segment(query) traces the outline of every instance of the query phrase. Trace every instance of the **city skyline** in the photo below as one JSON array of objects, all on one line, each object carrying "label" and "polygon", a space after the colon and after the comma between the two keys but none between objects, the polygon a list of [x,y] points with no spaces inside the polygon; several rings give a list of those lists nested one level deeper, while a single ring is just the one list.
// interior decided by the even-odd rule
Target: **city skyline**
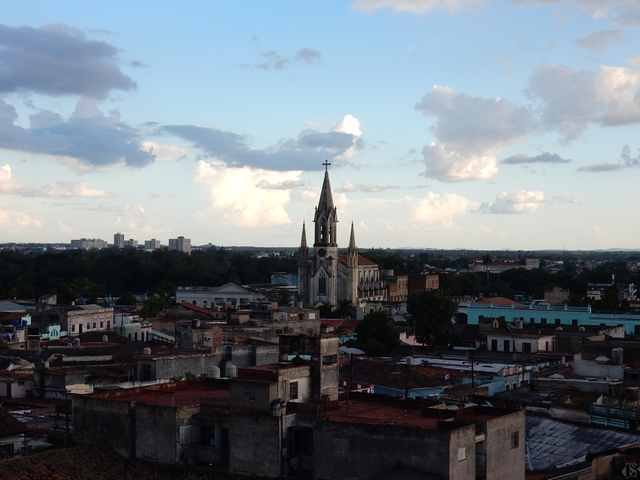
[{"label": "city skyline", "polygon": [[636,183],[640,157],[637,131],[640,120],[640,50],[640,5],[628,1],[478,0],[361,0],[309,6],[291,2],[246,6],[197,2],[187,7],[140,3],[121,10],[72,1],[56,5],[32,1],[7,6],[0,30],[0,200],[0,242],[66,242],[76,238],[109,238],[119,230],[136,239],[188,237],[197,244],[273,246],[296,246],[304,219],[310,225],[319,194],[324,162],[328,160],[338,214],[338,244],[347,245],[351,221],[355,222],[360,247],[508,249],[579,249],[638,248],[636,222],[622,213],[638,202]]}]

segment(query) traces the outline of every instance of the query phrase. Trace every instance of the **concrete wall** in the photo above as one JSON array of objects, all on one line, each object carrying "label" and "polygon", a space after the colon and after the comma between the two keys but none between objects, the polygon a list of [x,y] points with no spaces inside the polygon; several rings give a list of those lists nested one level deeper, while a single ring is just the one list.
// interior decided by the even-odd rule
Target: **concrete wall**
[{"label": "concrete wall", "polygon": [[[330,423],[326,422],[316,427],[314,434],[314,479],[366,479],[401,466],[412,468],[420,471],[458,480],[475,479],[475,426],[462,427],[449,432],[416,430],[389,426],[357,425]],[[465,458],[458,461],[458,448],[464,448]]]},{"label": "concrete wall", "polygon": [[84,397],[74,397],[72,403],[73,424],[74,438],[78,443],[108,446],[127,459],[132,455],[139,459],[168,464],[180,463],[187,460],[189,455],[188,449],[192,441],[192,428],[191,424],[193,416],[199,412],[199,407],[176,407],[153,406],[118,401],[102,400]]},{"label": "concrete wall", "polygon": [[129,414],[129,404],[125,402],[106,401],[80,397],[74,397],[72,401],[72,412],[74,440],[82,444],[105,445],[111,448],[123,457],[128,458],[131,451],[132,441],[132,432]]},{"label": "concrete wall", "polygon": [[[188,373],[195,376],[205,375],[210,372],[212,366],[218,366],[220,360],[219,356],[208,354],[195,354],[193,355],[187,355],[141,358],[137,363],[137,380],[144,380],[183,378]],[[146,378],[146,371],[150,373],[151,378]],[[146,370],[145,365],[150,366]]]},{"label": "concrete wall", "polygon": [[[525,413],[521,411],[488,420],[486,424],[485,440],[486,456],[486,480],[525,480]],[[514,434],[518,436],[517,448],[512,444]]]},{"label": "concrete wall", "polygon": [[266,415],[231,416],[220,425],[229,429],[229,473],[270,478],[279,477],[281,469],[280,434],[280,422],[285,422],[284,418]]},{"label": "concrete wall", "polygon": [[616,379],[622,380],[624,377],[624,366],[620,365],[603,364],[595,361],[582,359],[580,355],[578,354],[574,356],[574,373],[579,376]]}]

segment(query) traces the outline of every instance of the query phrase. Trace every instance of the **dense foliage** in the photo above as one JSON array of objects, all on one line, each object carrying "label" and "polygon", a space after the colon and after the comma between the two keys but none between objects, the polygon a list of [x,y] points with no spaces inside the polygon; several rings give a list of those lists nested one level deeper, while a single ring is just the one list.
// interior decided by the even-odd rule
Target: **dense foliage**
[{"label": "dense foliage", "polygon": [[383,311],[369,313],[358,325],[356,330],[359,346],[370,355],[386,355],[392,352],[399,344],[399,332],[395,327],[392,319]]},{"label": "dense foliage", "polygon": [[446,346],[450,337],[450,332],[452,324],[451,320],[457,309],[457,305],[447,297],[440,293],[428,292],[422,293],[410,296],[407,303],[407,309],[411,316],[411,324],[414,329],[416,337],[420,342],[441,346]]},{"label": "dense foliage", "polygon": [[91,299],[110,295],[118,297],[132,294],[151,293],[174,293],[177,285],[217,285],[231,281],[243,284],[268,282],[271,272],[296,272],[296,260],[292,257],[275,257],[258,258],[251,253],[214,249],[194,252],[190,255],[172,251],[162,250],[146,252],[129,249],[122,250],[106,249],[99,251],[69,251],[29,255],[8,251],[0,251],[0,298],[32,298],[51,293],[58,294],[60,302],[67,302],[82,296]]}]

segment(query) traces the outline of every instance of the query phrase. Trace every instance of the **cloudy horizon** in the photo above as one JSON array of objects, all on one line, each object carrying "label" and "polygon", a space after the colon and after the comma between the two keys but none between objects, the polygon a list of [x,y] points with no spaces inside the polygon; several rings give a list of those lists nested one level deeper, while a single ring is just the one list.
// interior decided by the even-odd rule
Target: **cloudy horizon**
[{"label": "cloudy horizon", "polygon": [[321,186],[324,160],[328,160],[339,221],[339,243],[345,246],[352,220],[360,247],[511,249],[572,249],[640,248],[633,206],[639,203],[640,135],[640,3],[630,0],[363,0],[312,5],[281,1],[270,6],[199,2],[188,7],[140,4],[107,10],[76,1],[44,5],[28,0],[8,7],[0,26],[0,242],[66,242],[73,238],[94,237],[110,240],[116,230],[139,240],[187,235],[194,244],[293,246],[299,241],[302,221],[311,222]]}]

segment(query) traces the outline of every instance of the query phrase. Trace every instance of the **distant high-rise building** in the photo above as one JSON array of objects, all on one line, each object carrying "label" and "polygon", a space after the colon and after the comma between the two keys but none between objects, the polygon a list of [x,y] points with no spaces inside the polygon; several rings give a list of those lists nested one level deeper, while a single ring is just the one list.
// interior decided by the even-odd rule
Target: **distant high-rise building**
[{"label": "distant high-rise building", "polygon": [[114,234],[114,239],[113,244],[115,248],[124,248],[125,246],[125,237],[123,233],[118,232]]},{"label": "distant high-rise building", "polygon": [[151,240],[147,240],[144,242],[144,246],[145,250],[155,250],[160,249],[162,245],[161,244],[160,240],[154,239],[149,239]]},{"label": "distant high-rise building", "polygon": [[137,248],[138,243],[137,240],[133,239],[127,239],[125,243],[125,247],[130,248]]},{"label": "distant high-rise building", "polygon": [[70,245],[71,249],[89,250],[106,248],[108,246],[107,242],[101,239],[89,239],[84,238],[80,239],[71,240]]},{"label": "distant high-rise building", "polygon": [[191,240],[182,236],[180,236],[175,239],[169,239],[169,249],[172,250],[178,251],[189,254],[191,253]]}]

